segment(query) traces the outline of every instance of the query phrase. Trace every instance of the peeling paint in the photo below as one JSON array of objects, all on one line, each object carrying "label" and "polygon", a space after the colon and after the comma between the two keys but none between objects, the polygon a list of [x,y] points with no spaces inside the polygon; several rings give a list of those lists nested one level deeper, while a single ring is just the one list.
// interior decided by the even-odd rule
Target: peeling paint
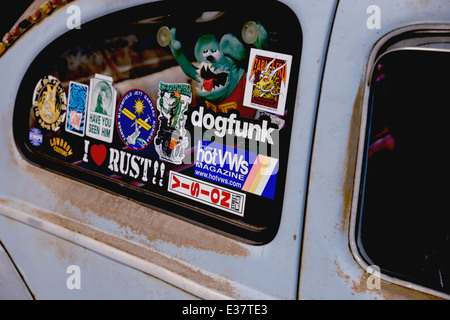
[{"label": "peeling paint", "polygon": [[[144,260],[148,261],[176,274],[193,281],[201,285],[217,291],[222,292],[230,296],[235,296],[236,294],[234,287],[227,280],[207,275],[200,270],[175,259],[167,256],[156,251],[125,240],[111,234],[106,233],[94,228],[84,225],[77,221],[53,214],[17,201],[0,199],[0,203],[27,213],[32,215],[39,219],[45,220],[75,232],[82,230],[84,235],[96,241],[98,241]],[[49,246],[62,258],[70,258],[64,250],[49,243]],[[29,225],[36,225],[35,220]]]},{"label": "peeling paint", "polygon": [[352,291],[352,295],[361,295],[368,294],[375,295],[375,299],[379,298],[387,300],[441,300],[440,298],[417,291],[413,290],[397,285],[381,280],[381,289],[370,289],[366,283],[371,275],[365,271],[361,271],[360,277],[355,280],[354,278],[347,274],[341,266],[337,258],[334,261],[336,275],[344,281],[347,286],[351,287]]},{"label": "peeling paint", "polygon": [[[353,104],[353,111],[351,116],[345,169],[345,179],[342,188],[344,206],[340,224],[336,225],[336,229],[343,233],[348,232],[350,221],[350,215],[352,210],[353,192],[359,190],[354,190],[354,182],[356,171],[356,166],[361,126],[361,119],[364,100],[365,85],[364,78],[362,78]],[[370,289],[367,284],[370,274],[361,269],[361,274],[359,278],[355,278],[345,273],[343,269],[336,258],[334,262],[336,274],[344,281],[346,285],[350,287],[353,295],[362,295],[367,294],[374,295],[375,299],[379,298],[391,300],[396,299],[417,300],[440,299],[434,296],[381,280],[381,289]]]},{"label": "peeling paint", "polygon": [[[159,241],[170,243],[178,247],[194,248],[214,252],[221,254],[245,257],[249,255],[249,251],[237,242],[176,218],[170,216],[118,196],[113,195],[93,187],[44,171],[34,169],[27,171],[50,191],[58,200],[55,209],[60,215],[75,219],[79,218],[73,214],[73,208],[78,208],[85,217],[93,215],[117,223],[120,228],[127,229],[135,234],[145,237],[149,243]],[[84,224],[89,224],[89,221],[79,221]]]},{"label": "peeling paint", "polygon": [[[20,167],[25,175],[36,180],[36,184],[46,188],[49,194],[53,195],[56,200],[51,210],[60,216],[79,221],[82,225],[90,225],[89,217],[98,217],[115,223],[122,229],[147,239],[148,243],[159,241],[170,243],[178,247],[193,248],[230,256],[245,257],[249,256],[249,250],[243,245],[238,242],[182,220],[170,216],[119,196],[114,195],[99,189],[42,169],[30,164],[20,156],[12,138],[10,138],[8,151],[9,157],[14,166]],[[80,211],[82,216],[78,215],[74,211]],[[56,222],[50,216],[49,222]],[[83,230],[76,231],[83,234]],[[66,227],[63,223],[61,226]]]},{"label": "peeling paint", "polygon": [[[195,249],[212,252],[222,255],[244,258],[250,255],[249,251],[243,244],[182,220],[154,210],[134,202],[37,167],[30,164],[21,158],[14,144],[10,142],[8,153],[15,166],[20,167],[23,173],[28,179],[37,181],[29,183],[43,187],[55,198],[45,211],[23,202],[9,199],[0,199],[0,203],[20,211],[90,238],[154,264],[201,285],[233,297],[237,295],[236,289],[226,278],[207,275],[199,269],[175,257],[171,257],[158,251],[157,244],[162,242],[171,244],[179,248]],[[103,231],[100,227],[93,224],[94,221],[108,221],[117,225],[117,229],[113,233]],[[57,248],[53,249],[63,258],[67,258],[65,253]],[[33,221],[32,225],[36,226],[36,221]]]},{"label": "peeling paint", "polygon": [[342,186],[344,205],[343,216],[340,225],[336,227],[342,232],[348,229],[352,204],[353,190],[358,149],[361,121],[361,115],[364,97],[364,76],[360,81],[358,91],[353,104],[353,112],[351,116],[349,132],[349,137],[347,147],[347,152],[345,170],[345,179]]}]

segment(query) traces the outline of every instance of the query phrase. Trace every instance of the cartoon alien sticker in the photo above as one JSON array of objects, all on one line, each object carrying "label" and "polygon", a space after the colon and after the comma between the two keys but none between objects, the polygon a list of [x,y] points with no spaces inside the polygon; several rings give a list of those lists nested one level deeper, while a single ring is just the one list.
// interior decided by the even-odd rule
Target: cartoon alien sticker
[{"label": "cartoon alien sticker", "polygon": [[[197,41],[194,50],[195,57],[199,65],[197,67],[192,64],[183,52],[181,42],[176,39],[176,28],[170,29],[170,41],[168,43],[173,55],[185,74],[197,82],[197,94],[205,100],[206,106],[216,112],[222,112],[226,113],[232,109],[236,109],[240,112],[241,116],[248,117],[253,117],[255,113],[254,109],[243,106],[242,99],[244,93],[246,81],[246,70],[239,65],[249,57],[243,44],[237,37],[230,33],[224,34],[219,42],[213,34],[205,34],[200,36]],[[253,44],[261,48],[267,46],[267,33],[263,27],[259,25],[258,39]]]}]

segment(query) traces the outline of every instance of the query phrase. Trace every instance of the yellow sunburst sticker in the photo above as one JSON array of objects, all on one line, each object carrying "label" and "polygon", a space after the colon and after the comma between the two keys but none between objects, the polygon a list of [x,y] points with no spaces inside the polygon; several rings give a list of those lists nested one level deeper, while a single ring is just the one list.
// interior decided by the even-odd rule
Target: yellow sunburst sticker
[{"label": "yellow sunburst sticker", "polygon": [[135,100],[135,106],[134,104],[135,113],[139,115],[140,116],[143,112],[145,107],[144,102],[142,99],[141,101],[139,97],[138,100]]}]

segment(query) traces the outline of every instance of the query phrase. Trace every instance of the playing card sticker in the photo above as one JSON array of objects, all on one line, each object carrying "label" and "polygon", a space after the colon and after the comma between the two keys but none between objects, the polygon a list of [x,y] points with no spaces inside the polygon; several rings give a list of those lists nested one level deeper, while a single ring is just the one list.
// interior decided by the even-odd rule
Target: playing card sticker
[{"label": "playing card sticker", "polygon": [[244,105],[250,107],[262,110],[279,115],[284,115],[287,92],[290,74],[292,56],[253,48],[251,50],[247,75],[248,79],[245,90],[244,99]]}]

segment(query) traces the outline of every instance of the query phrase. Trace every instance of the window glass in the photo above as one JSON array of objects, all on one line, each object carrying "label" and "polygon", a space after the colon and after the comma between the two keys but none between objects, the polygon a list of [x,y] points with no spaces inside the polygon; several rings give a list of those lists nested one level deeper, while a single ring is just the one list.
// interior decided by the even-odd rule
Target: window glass
[{"label": "window glass", "polygon": [[168,7],[160,3],[136,7],[107,16],[70,31],[46,47],[31,65],[22,82],[17,98],[14,116],[14,132],[16,141],[23,155],[32,162],[70,177],[85,182],[253,243],[263,243],[271,240],[276,233],[281,215],[302,40],[299,22],[288,8],[276,2],[268,2],[263,6],[246,6],[238,11],[226,4],[195,8],[187,4]]},{"label": "window glass", "polygon": [[371,82],[366,149],[359,209],[358,245],[363,257],[370,264],[377,265],[386,274],[417,284],[450,294],[450,232],[448,204],[448,189],[449,167],[447,146],[450,137],[448,129],[449,110],[450,66],[450,52],[437,50],[399,49],[385,54],[377,61]]}]

